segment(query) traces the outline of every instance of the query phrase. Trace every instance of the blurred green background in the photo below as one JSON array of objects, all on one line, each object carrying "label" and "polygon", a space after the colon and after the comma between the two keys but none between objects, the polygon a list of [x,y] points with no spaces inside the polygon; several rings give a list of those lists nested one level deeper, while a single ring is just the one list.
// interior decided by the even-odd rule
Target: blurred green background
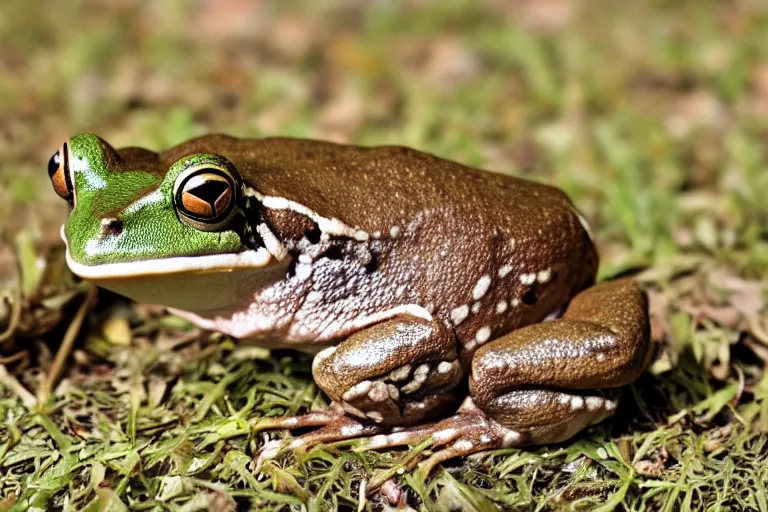
[{"label": "blurred green background", "polygon": [[[48,237],[66,210],[49,191],[44,171],[46,160],[65,138],[79,131],[95,131],[115,145],[139,145],[158,150],[209,131],[245,136],[282,134],[367,144],[403,144],[502,172],[521,174],[564,187],[600,230],[605,261],[613,266],[647,262],[689,248],[717,251],[742,243],[754,250],[747,265],[765,264],[766,250],[758,245],[768,213],[763,194],[768,190],[764,141],[768,126],[768,47],[765,43],[768,9],[763,1],[633,2],[561,0],[525,1],[315,1],[176,0],[163,2],[109,1],[4,2],[0,11],[0,147],[3,210],[43,200],[39,228]],[[20,218],[3,215],[2,229],[13,228]]]},{"label": "blurred green background", "polygon": [[[633,388],[623,420],[551,451],[516,451],[479,458],[428,483],[401,477],[414,508],[481,510],[573,507],[577,509],[748,509],[767,511],[768,349],[765,300],[768,253],[768,3],[763,0],[699,1],[520,0],[280,1],[210,0],[131,1],[133,0],[1,2],[0,8],[0,280],[15,274],[14,247],[42,254],[61,245],[57,233],[68,208],[51,190],[45,168],[50,156],[68,136],[81,131],[95,132],[116,146],[137,145],[159,150],[210,131],[240,136],[291,135],[370,145],[399,143],[487,169],[551,183],[565,189],[596,230],[604,277],[634,271],[649,291],[660,356],[640,389]],[[102,510],[147,499],[152,510],[203,510],[190,505],[206,487],[198,481],[168,482],[156,470],[180,457],[173,446],[135,457],[145,468],[123,474],[104,457],[77,467],[92,473],[60,481],[44,492],[25,487],[35,479],[54,478],[44,471],[64,454],[53,431],[80,442],[66,427],[74,416],[55,417],[39,432],[23,425],[34,416],[3,386],[0,413],[15,418],[18,434],[0,435],[0,510],[8,510],[23,492],[61,509],[68,499]],[[202,439],[212,431],[201,429],[183,437],[215,467],[238,468],[205,474],[224,497],[220,504],[267,503],[276,510],[283,506],[358,506],[357,477],[376,467],[394,467],[392,460],[325,453],[337,463],[354,460],[357,469],[344,472],[302,460],[275,468],[261,484],[244,476],[254,439],[239,440],[244,458],[213,459]],[[180,418],[197,409],[200,391],[243,364],[232,347],[208,352],[203,369],[182,374],[191,387],[177,389],[164,407]],[[127,348],[94,350],[114,372],[162,379],[162,371],[130,361],[118,350],[138,350],[129,337]],[[129,403],[133,422],[163,405],[135,397],[116,385],[100,397],[117,408]],[[317,393],[301,363],[280,412],[293,411]],[[51,361],[32,357],[26,367],[8,369],[33,391]],[[87,355],[66,376],[83,387],[79,397],[93,397]],[[239,499],[237,488],[262,486],[299,500],[281,502],[266,492]],[[114,494],[88,493],[88,483],[102,470]],[[278,374],[294,376],[290,361],[272,358],[266,365]],[[229,417],[216,408],[205,417],[209,427]],[[31,446],[47,446],[33,458],[12,459]],[[309,503],[296,488],[303,486],[322,496]],[[362,506],[380,508],[394,505],[380,496]],[[227,390],[233,403],[249,391],[243,387]],[[66,389],[54,402],[68,404]]]}]

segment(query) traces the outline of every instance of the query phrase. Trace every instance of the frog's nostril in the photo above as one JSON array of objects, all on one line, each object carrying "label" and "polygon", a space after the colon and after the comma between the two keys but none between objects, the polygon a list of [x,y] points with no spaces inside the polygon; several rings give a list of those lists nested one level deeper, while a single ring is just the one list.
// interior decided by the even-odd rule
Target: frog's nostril
[{"label": "frog's nostril", "polygon": [[121,234],[123,230],[123,223],[120,219],[116,218],[106,218],[101,220],[102,232],[102,237],[111,236],[116,236]]}]

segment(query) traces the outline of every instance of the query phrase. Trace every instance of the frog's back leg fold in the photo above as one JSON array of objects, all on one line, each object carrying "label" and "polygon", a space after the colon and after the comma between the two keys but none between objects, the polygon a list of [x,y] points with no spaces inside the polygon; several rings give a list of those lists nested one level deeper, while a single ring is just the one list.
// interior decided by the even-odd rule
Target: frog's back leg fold
[{"label": "frog's back leg fold", "polygon": [[[374,325],[353,334],[338,345],[326,349],[317,354],[313,362],[313,375],[316,383],[333,401],[333,406],[327,411],[311,412],[303,416],[271,419],[260,421],[257,429],[322,427],[299,437],[288,444],[281,443],[271,444],[263,449],[261,458],[272,458],[286,448],[305,450],[319,443],[368,436],[396,427],[414,425],[443,416],[446,412],[454,410],[459,398],[453,390],[466,374],[458,358],[458,346],[454,333],[438,321],[404,315]],[[413,433],[407,433],[391,438],[382,435],[375,438],[383,447],[411,441],[417,442],[432,431],[417,428]]]},{"label": "frog's back leg fold", "polygon": [[419,423],[450,409],[457,399],[452,390],[464,376],[465,372],[458,359],[456,337],[438,321],[405,316],[377,324],[354,334],[341,343],[318,354],[313,362],[313,375],[316,383],[349,414],[381,426],[401,426]]},{"label": "frog's back leg fold", "polygon": [[564,441],[586,426],[600,421],[612,413],[616,405],[609,390],[626,384],[637,378],[648,366],[652,354],[650,342],[647,297],[634,280],[625,279],[605,283],[585,290],[575,297],[561,318],[551,322],[532,325],[512,332],[485,345],[474,354],[470,382],[470,390],[474,405],[494,421],[520,434],[520,443],[539,444]]}]

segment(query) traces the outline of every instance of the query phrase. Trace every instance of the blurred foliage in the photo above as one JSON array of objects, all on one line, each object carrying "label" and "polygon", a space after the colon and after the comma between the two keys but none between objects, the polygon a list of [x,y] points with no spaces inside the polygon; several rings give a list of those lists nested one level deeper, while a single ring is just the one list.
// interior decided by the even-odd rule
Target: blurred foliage
[{"label": "blurred foliage", "polygon": [[[768,342],[766,308],[768,160],[768,5],[761,0],[612,2],[607,0],[281,1],[210,0],[134,1],[49,1],[0,3],[0,280],[8,283],[0,307],[0,383],[0,510],[237,510],[414,509],[427,510],[613,510],[768,510]],[[200,333],[157,310],[101,296],[58,386],[38,404],[56,350],[78,309],[84,288],[63,270],[58,230],[67,208],[50,189],[44,164],[64,139],[79,131],[94,131],[113,143],[161,149],[209,131],[245,136],[281,134],[367,144],[404,144],[488,169],[552,183],[566,190],[594,227],[601,250],[603,277],[634,271],[649,291],[659,356],[648,374],[626,391],[618,416],[562,446],[490,452],[451,463],[427,481],[396,470],[407,452],[360,451],[343,442],[255,468],[254,460],[265,440],[287,433],[252,433],[258,418],[322,407],[325,400],[311,381],[308,360],[293,353],[270,353]],[[394,477],[368,499],[362,491],[373,476],[391,469]]]}]

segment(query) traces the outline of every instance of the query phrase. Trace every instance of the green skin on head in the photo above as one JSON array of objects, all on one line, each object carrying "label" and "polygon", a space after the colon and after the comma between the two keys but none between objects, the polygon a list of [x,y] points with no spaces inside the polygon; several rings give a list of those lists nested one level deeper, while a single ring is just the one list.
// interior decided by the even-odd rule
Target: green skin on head
[{"label": "green skin on head", "polygon": [[[180,172],[207,159],[217,159],[212,155],[193,155],[173,163],[165,174],[140,169],[125,167],[119,153],[98,137],[91,134],[78,134],[69,140],[69,164],[74,191],[74,206],[64,226],[63,232],[71,258],[78,263],[90,266],[111,263],[120,263],[186,256],[238,253],[245,249],[238,234],[233,231],[207,232],[198,230],[181,222],[174,206],[174,184]],[[110,236],[104,219],[119,219],[122,223],[121,236]]]}]

